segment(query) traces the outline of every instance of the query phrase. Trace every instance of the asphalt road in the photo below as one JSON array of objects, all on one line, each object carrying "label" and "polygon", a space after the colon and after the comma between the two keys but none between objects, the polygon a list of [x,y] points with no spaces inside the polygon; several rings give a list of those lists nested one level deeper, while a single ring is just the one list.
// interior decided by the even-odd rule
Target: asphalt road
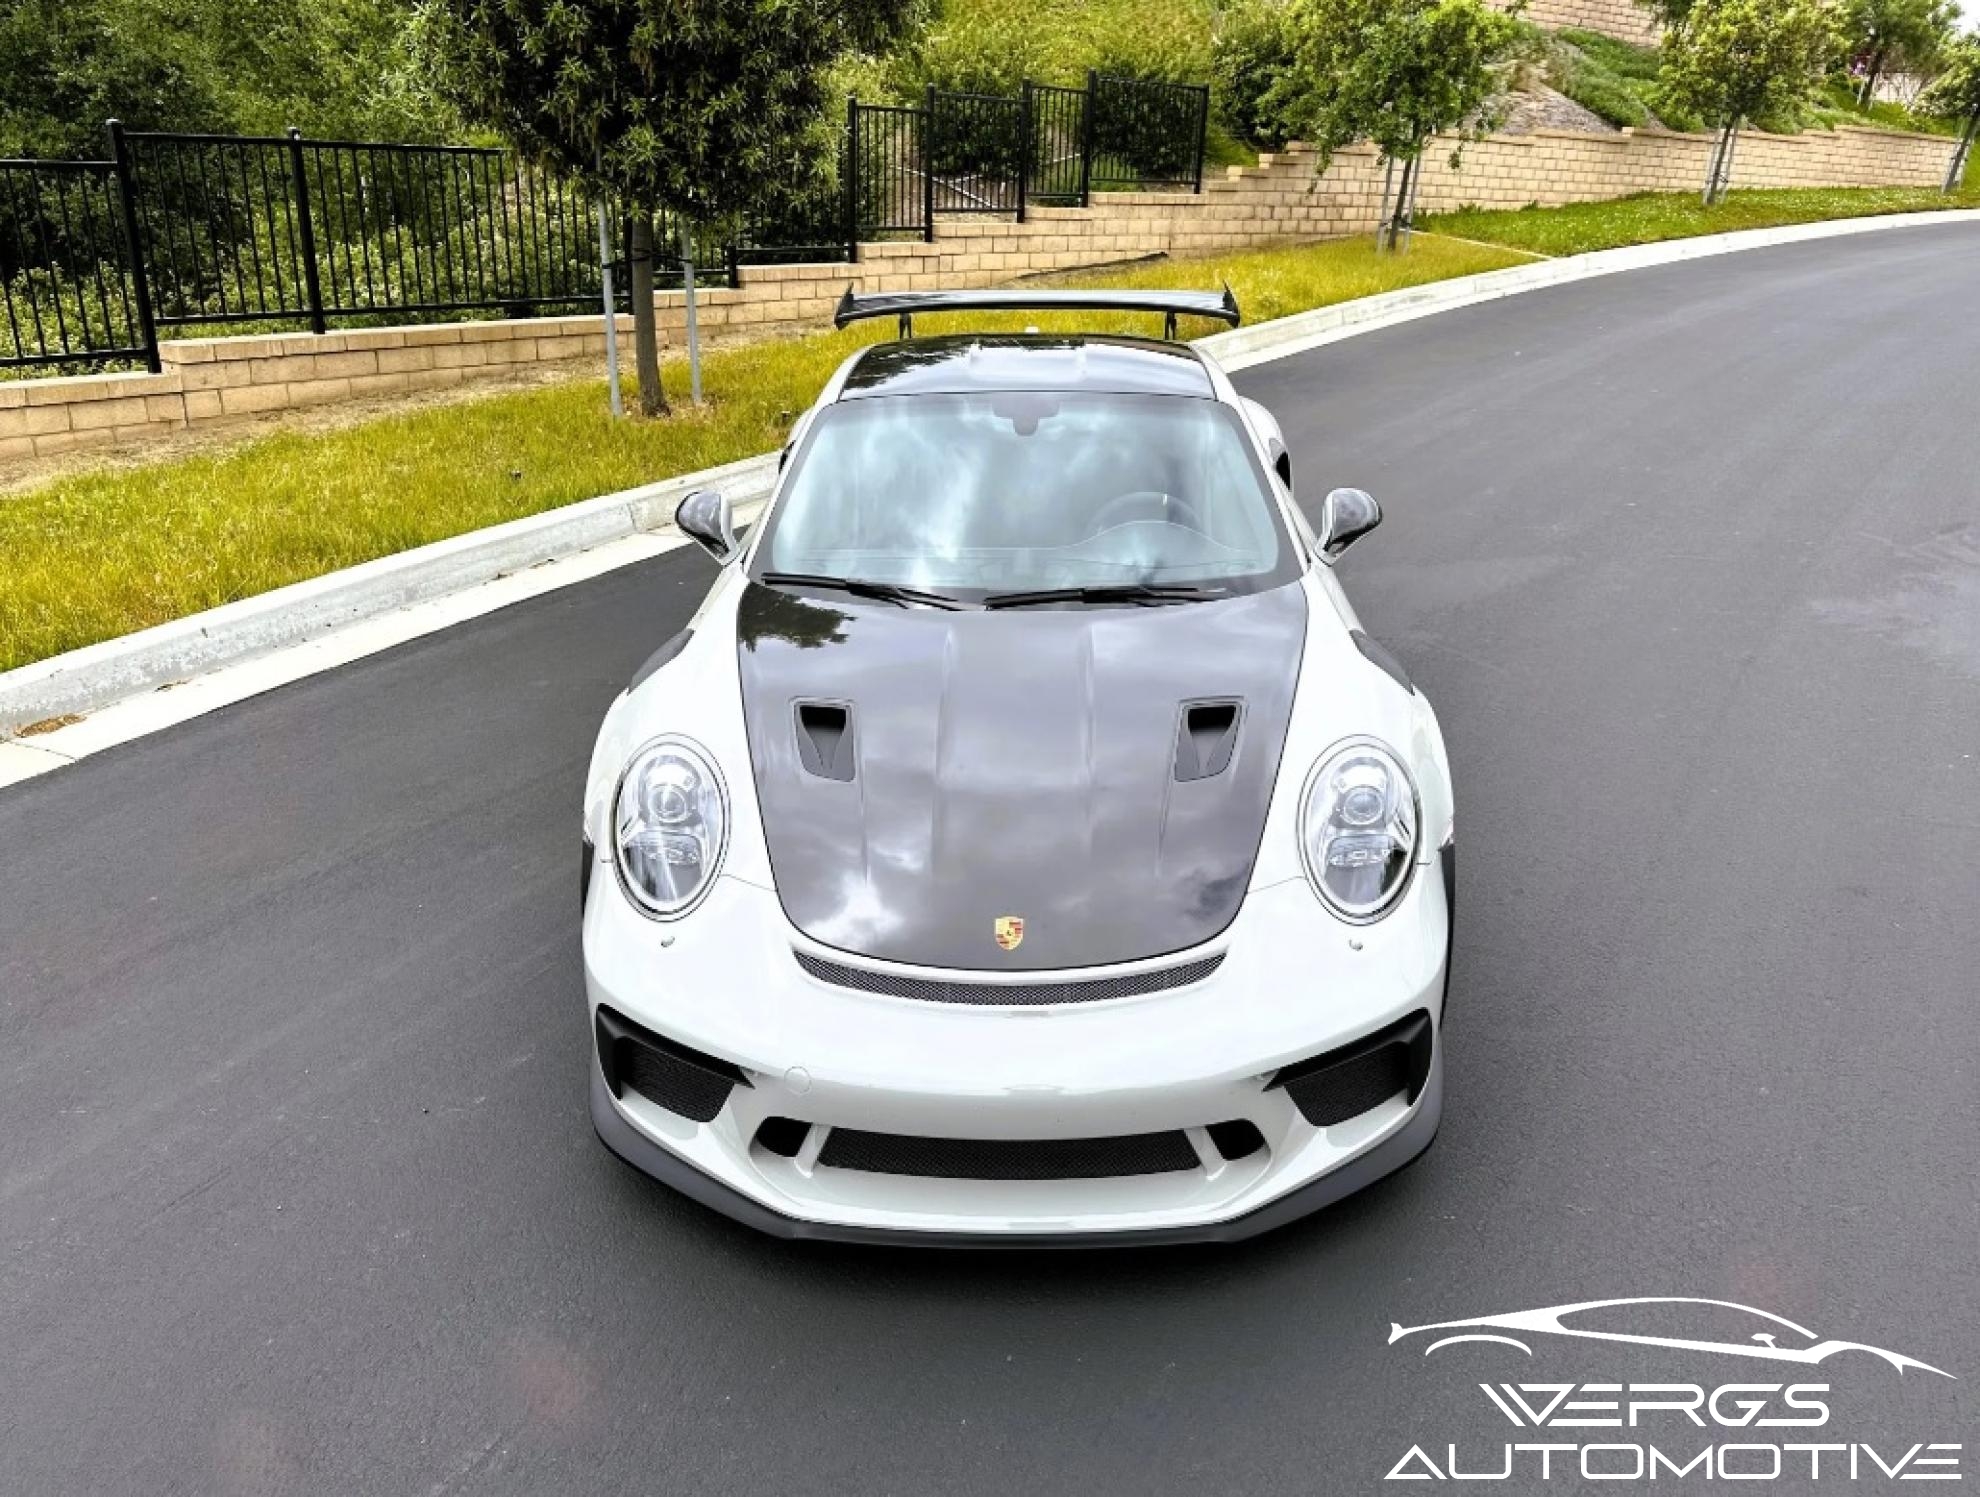
[{"label": "asphalt road", "polygon": [[[1831,1381],[1831,1423],[1779,1440],[1970,1443],[1980,1421],[1980,480],[1974,471],[1980,233],[1958,226],[1812,244],[1603,279],[1436,317],[1250,372],[1239,384],[1281,414],[1308,501],[1340,481],[1375,490],[1390,519],[1342,568],[1366,621],[1437,702],[1458,778],[1462,892],[1443,1137],[1417,1167],[1315,1219],[1237,1250],[1041,1256],[822,1250],[761,1240],[625,1170],[587,1126],[575,884],[580,784],[596,720],[632,669],[698,600],[708,568],[687,551],[525,604],[0,793],[0,1492],[35,1493],[1371,1492],[1412,1443],[1495,1469],[1503,1441],[1576,1437],[1515,1428],[1478,1393],[1480,1379]],[[1605,1297],[1723,1297],[1946,1367],[1958,1383],[1858,1359],[1825,1369],[1594,1346],[1422,1354],[1387,1327]],[[1668,1449],[1762,1436],[1673,1423]]]}]

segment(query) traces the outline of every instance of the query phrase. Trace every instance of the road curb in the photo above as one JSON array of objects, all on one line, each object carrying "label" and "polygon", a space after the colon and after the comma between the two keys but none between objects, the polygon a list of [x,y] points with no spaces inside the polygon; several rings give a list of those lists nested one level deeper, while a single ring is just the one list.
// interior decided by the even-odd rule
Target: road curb
[{"label": "road curb", "polygon": [[[678,499],[694,487],[721,487],[739,506],[763,500],[775,481],[775,454],[766,454],[576,504],[393,555],[0,674],[0,740],[37,755],[14,754],[15,774],[0,773],[0,785],[105,746],[103,738],[64,727],[23,741],[6,736],[25,725],[92,712],[143,693],[321,639],[334,631],[463,592],[639,534],[668,534]],[[1913,227],[1980,222],[1980,210],[1951,210],[1831,221],[1678,240],[1537,262],[1338,304],[1206,337],[1199,344],[1233,372],[1430,315],[1575,281],[1743,251]]]}]

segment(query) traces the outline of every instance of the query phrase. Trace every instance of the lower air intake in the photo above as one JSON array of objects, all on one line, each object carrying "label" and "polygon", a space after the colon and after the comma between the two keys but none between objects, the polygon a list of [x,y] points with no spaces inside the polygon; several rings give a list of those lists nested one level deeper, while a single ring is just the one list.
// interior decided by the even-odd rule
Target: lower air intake
[{"label": "lower air intake", "polygon": [[1281,1070],[1267,1089],[1283,1087],[1307,1122],[1316,1126],[1331,1126],[1358,1116],[1402,1093],[1413,1103],[1427,1080],[1430,1068],[1433,1033],[1428,1013],[1420,1011],[1361,1040]]},{"label": "lower air intake", "polygon": [[1030,1140],[976,1140],[920,1137],[833,1128],[818,1161],[823,1166],[874,1173],[933,1178],[1031,1181],[1139,1176],[1199,1169],[1200,1160],[1184,1133],[1177,1131],[1088,1139]]},{"label": "lower air intake", "polygon": [[597,1010],[596,1035],[602,1073],[615,1098],[630,1089],[666,1111],[705,1124],[717,1116],[736,1085],[751,1085],[738,1067],[659,1036],[605,1007]]}]

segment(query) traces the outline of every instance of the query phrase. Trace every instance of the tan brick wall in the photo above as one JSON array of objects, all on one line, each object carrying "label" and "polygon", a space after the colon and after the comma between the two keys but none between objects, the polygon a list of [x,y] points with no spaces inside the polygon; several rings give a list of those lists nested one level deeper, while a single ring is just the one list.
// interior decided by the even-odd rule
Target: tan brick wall
[{"label": "tan brick wall", "polygon": [[[703,290],[698,299],[699,325],[712,343],[737,335],[821,328],[848,283],[864,291],[969,287],[1156,254],[1185,255],[1366,232],[1378,217],[1383,169],[1371,147],[1340,151],[1325,175],[1315,176],[1316,153],[1295,145],[1206,182],[1204,193],[1095,194],[1091,208],[1033,208],[1025,223],[960,217],[938,219],[936,240],[863,245],[860,263],[747,268],[742,287]],[[0,382],[0,459],[45,456],[88,445],[144,439],[187,426],[348,399],[460,385],[516,364],[601,358],[605,335],[595,315],[554,318],[169,342],[161,346],[162,373]],[[1426,212],[1469,205],[1502,208],[1606,199],[1643,191],[1696,191],[1702,186],[1711,144],[1709,136],[1624,132],[1605,136],[1540,131],[1468,145],[1460,171],[1449,171],[1445,146],[1428,151],[1419,205]],[[1939,185],[1952,141],[1846,128],[1791,137],[1748,134],[1737,150],[1737,186]],[[684,327],[683,297],[677,291],[655,297],[663,338],[678,343]]]},{"label": "tan brick wall", "polygon": [[[1630,0],[1528,0],[1524,14],[1526,20],[1550,30],[1572,27],[1600,32],[1632,43],[1647,44],[1655,40],[1656,25],[1647,12]],[[1500,8],[1505,8],[1504,0],[1490,0]]]}]

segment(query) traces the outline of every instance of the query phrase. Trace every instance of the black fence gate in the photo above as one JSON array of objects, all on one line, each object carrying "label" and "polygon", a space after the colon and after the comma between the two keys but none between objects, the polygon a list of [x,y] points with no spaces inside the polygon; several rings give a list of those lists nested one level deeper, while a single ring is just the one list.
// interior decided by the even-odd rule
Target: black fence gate
[{"label": "black fence gate", "polygon": [[1088,148],[1092,156],[1088,182],[1092,190],[1153,189],[1201,191],[1209,101],[1208,86],[1162,84],[1090,74],[1088,86]]},{"label": "black fence gate", "polygon": [[930,178],[924,162],[928,115],[924,109],[860,104],[856,100],[849,103],[849,171],[847,177],[849,243],[901,233],[926,233],[932,227],[928,212]]},{"label": "black fence gate", "polygon": [[920,107],[850,104],[847,153],[854,166],[846,187],[855,240],[916,233],[932,240],[935,216],[942,214],[1010,214],[1023,221],[1028,204],[1086,206],[1094,190],[1201,190],[1209,88],[1090,75],[1084,90],[1026,82],[1017,97],[928,90]]},{"label": "black fence gate", "polygon": [[1086,147],[1089,91],[1026,83],[1031,127],[1031,144],[1028,164],[1028,200],[1044,205],[1079,206],[1088,201],[1090,159]]},{"label": "black fence gate", "polygon": [[1015,215],[1022,222],[1025,206],[1027,125],[1024,98],[930,90],[926,94],[925,113],[928,124],[928,212],[936,213]]}]

